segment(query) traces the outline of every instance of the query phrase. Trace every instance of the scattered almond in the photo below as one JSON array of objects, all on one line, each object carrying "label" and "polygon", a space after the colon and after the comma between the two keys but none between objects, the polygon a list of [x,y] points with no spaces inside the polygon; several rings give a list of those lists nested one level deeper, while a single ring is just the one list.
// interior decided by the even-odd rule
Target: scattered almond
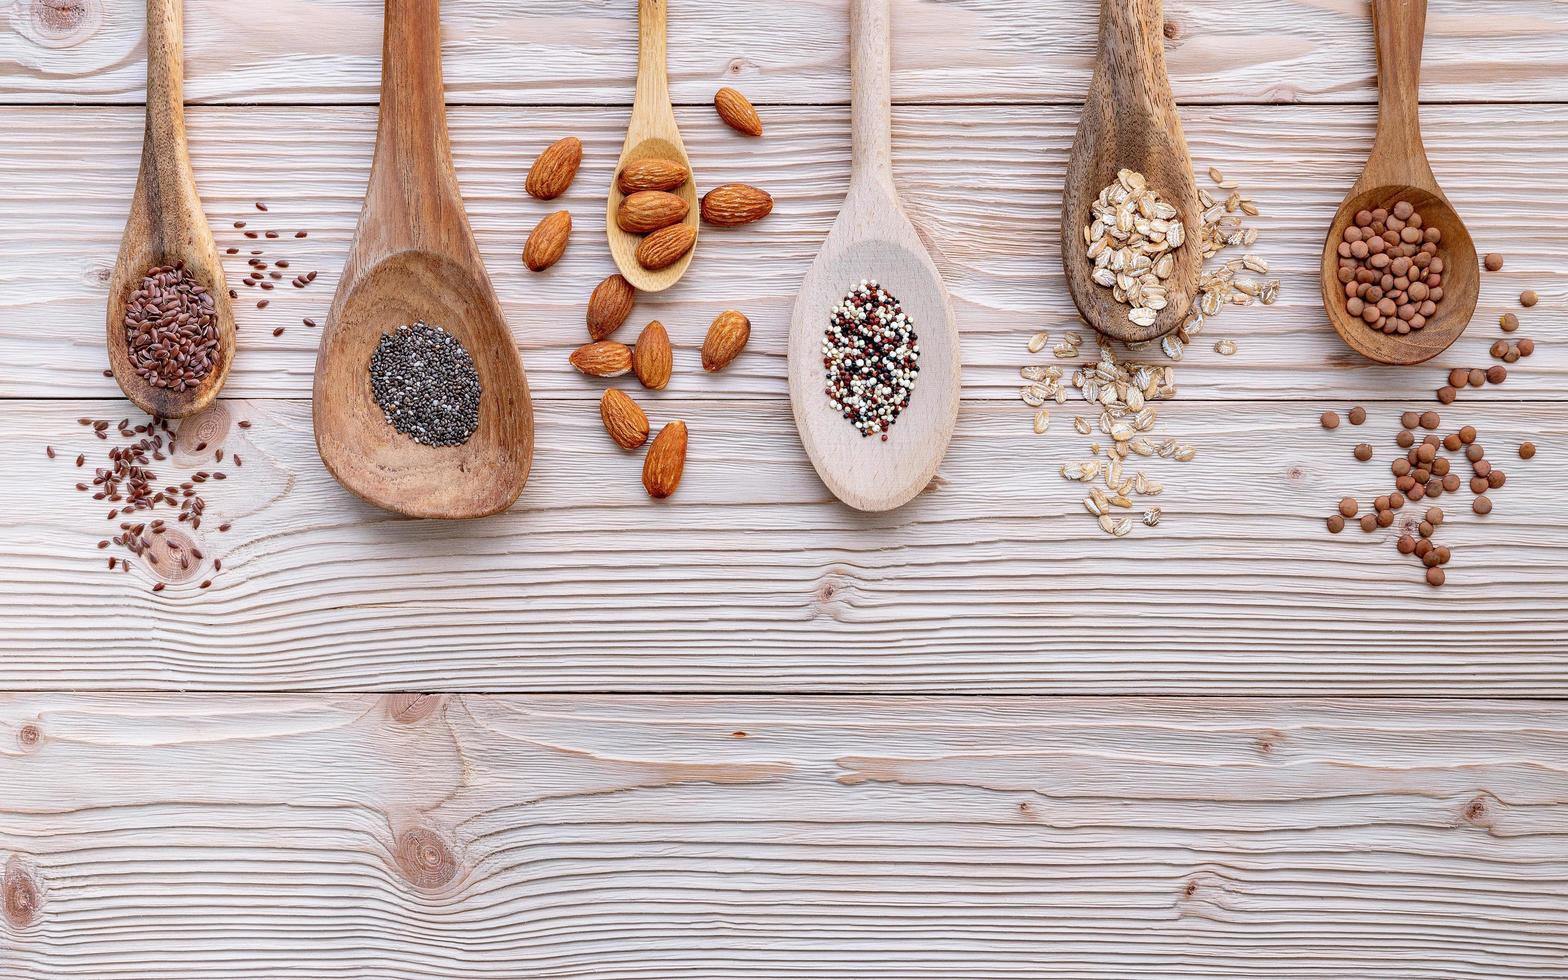
[{"label": "scattered almond", "polygon": [[685,183],[690,177],[689,170],[679,162],[658,158],[649,158],[630,162],[618,174],[618,185],[623,193],[629,194],[641,191],[666,191],[675,189]]},{"label": "scattered almond", "polygon": [[634,449],[640,446],[647,440],[650,430],[647,416],[631,397],[618,389],[611,388],[606,390],[601,399],[601,417],[606,431],[617,444],[626,449]]},{"label": "scattered almond", "polygon": [[702,362],[705,370],[711,372],[717,371],[728,365],[744,348],[749,339],[750,329],[749,319],[738,311],[728,310],[718,315],[711,324],[702,348]]},{"label": "scattered almond", "polygon": [[694,227],[683,224],[677,224],[656,231],[644,238],[636,250],[637,261],[644,269],[655,270],[663,269],[677,262],[690,251],[694,244],[697,233]]},{"label": "scattered almond", "polygon": [[592,340],[602,340],[614,333],[624,322],[631,312],[635,299],[635,289],[622,275],[615,274],[608,277],[595,287],[589,299],[586,316],[588,332]]},{"label": "scattered almond", "polygon": [[616,218],[618,227],[623,231],[635,234],[644,234],[678,223],[685,218],[690,208],[686,200],[677,195],[663,191],[638,191],[623,198],[617,210]]},{"label": "scattered almond", "polygon": [[599,377],[614,377],[626,374],[632,367],[632,351],[626,345],[610,341],[597,341],[578,348],[570,356],[569,361],[572,366],[584,374]]},{"label": "scattered almond", "polygon": [[653,320],[648,323],[639,336],[632,354],[632,368],[640,383],[647,389],[662,390],[668,385],[673,373],[673,352],[666,329],[659,321]]},{"label": "scattered almond", "polygon": [[717,91],[714,98],[714,105],[721,119],[730,127],[744,134],[760,138],[763,133],[762,122],[754,107],[745,96],[732,87],[724,87]]},{"label": "scattered almond", "polygon": [[573,181],[580,165],[582,156],[582,142],[575,137],[564,137],[542,151],[531,166],[525,181],[525,189],[530,196],[543,200],[553,199],[566,191]]},{"label": "scattered almond", "polygon": [[708,223],[723,226],[737,226],[756,221],[772,212],[773,200],[768,193],[752,186],[738,183],[717,186],[702,197],[701,214]]},{"label": "scattered almond", "polygon": [[571,217],[568,211],[562,210],[548,215],[539,222],[528,237],[523,254],[523,261],[531,271],[540,272],[554,265],[563,255],[567,245],[571,229]]},{"label": "scattered almond", "polygon": [[656,498],[665,498],[674,493],[680,484],[683,473],[687,448],[688,434],[686,424],[681,421],[674,421],[667,424],[656,437],[647,454],[644,464],[642,477],[645,488],[650,496]]}]

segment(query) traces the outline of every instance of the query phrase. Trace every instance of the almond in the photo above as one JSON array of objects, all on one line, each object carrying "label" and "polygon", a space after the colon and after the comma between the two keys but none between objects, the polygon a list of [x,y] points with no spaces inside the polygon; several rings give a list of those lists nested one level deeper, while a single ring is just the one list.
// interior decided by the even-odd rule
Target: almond
[{"label": "almond", "polygon": [[704,369],[710,372],[717,371],[728,365],[744,348],[749,339],[750,325],[748,318],[738,311],[726,310],[714,319],[706,336],[702,349],[702,361]]},{"label": "almond", "polygon": [[662,390],[669,384],[673,370],[673,352],[666,329],[658,320],[649,322],[638,337],[632,356],[632,368],[640,383],[648,389]]},{"label": "almond", "polygon": [[690,210],[686,200],[677,195],[662,191],[639,191],[626,196],[618,206],[616,218],[618,227],[623,231],[635,234],[648,233],[682,221]]},{"label": "almond", "polygon": [[592,340],[601,340],[609,336],[622,325],[631,312],[635,299],[635,289],[622,275],[615,274],[608,277],[595,287],[589,299],[586,316],[588,332]]},{"label": "almond", "polygon": [[657,190],[666,191],[675,189],[685,183],[690,177],[689,169],[679,162],[661,158],[648,158],[627,163],[618,176],[618,185],[623,193],[631,194],[638,191]]},{"label": "almond", "polygon": [[610,341],[597,341],[578,348],[569,357],[570,364],[579,371],[585,374],[598,377],[614,377],[626,374],[632,368],[632,351],[626,345]]},{"label": "almond", "polygon": [[571,229],[571,217],[568,211],[562,210],[548,215],[537,224],[527,239],[523,254],[523,261],[531,271],[540,272],[555,264],[563,255],[567,245]]},{"label": "almond", "polygon": [[649,270],[657,270],[665,268],[680,260],[693,247],[697,233],[694,227],[684,224],[677,224],[656,231],[644,238],[636,250],[636,259],[642,267]]},{"label": "almond", "polygon": [[701,216],[711,224],[723,226],[736,226],[755,221],[770,214],[774,203],[769,193],[749,185],[734,183],[713,188],[701,199]]},{"label": "almond", "polygon": [[566,191],[575,177],[582,158],[582,142],[575,137],[564,137],[543,150],[535,160],[526,177],[525,188],[530,196],[543,200],[553,199]]},{"label": "almond", "polygon": [[723,87],[715,94],[714,101],[715,107],[722,120],[732,128],[744,134],[759,138],[763,133],[762,123],[754,107],[745,96],[733,88]]},{"label": "almond", "polygon": [[645,459],[642,477],[645,488],[652,498],[665,498],[674,493],[680,484],[683,473],[687,448],[688,436],[686,424],[681,421],[674,421],[667,424],[654,440]]},{"label": "almond", "polygon": [[626,449],[634,449],[642,445],[647,439],[650,429],[646,414],[630,397],[618,389],[611,388],[606,390],[601,400],[601,417],[606,431],[617,444]]}]

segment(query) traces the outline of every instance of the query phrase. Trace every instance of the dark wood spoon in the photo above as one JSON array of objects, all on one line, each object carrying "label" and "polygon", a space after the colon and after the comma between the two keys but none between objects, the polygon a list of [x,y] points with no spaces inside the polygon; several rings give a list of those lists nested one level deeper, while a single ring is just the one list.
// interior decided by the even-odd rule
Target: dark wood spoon
[{"label": "dark wood spoon", "polygon": [[[106,340],[113,375],[127,397],[146,413],[167,418],[178,418],[194,414],[210,405],[226,381],[235,351],[235,326],[223,269],[196,186],[187,148],[183,108],[183,0],[148,0],[146,18],[147,40],[147,84],[143,146],[138,180],[109,289],[106,317]],[[212,365],[203,378],[183,391],[156,387],[138,374],[132,362],[125,320],[127,302],[152,267],[181,265],[212,296],[218,345]]]},{"label": "dark wood spoon", "polygon": [[[1071,297],[1086,323],[1102,334],[1127,342],[1150,340],[1175,330],[1183,321],[1196,295],[1202,265],[1199,206],[1190,157],[1169,83],[1163,55],[1163,13],[1161,0],[1101,0],[1097,60],[1070,155],[1064,187],[1060,230],[1063,264]],[[1167,305],[1148,326],[1131,322],[1128,307],[1116,301],[1110,290],[1092,281],[1093,264],[1086,256],[1085,225],[1101,189],[1114,182],[1123,167],[1141,173],[1160,199],[1174,208],[1188,235],[1186,244],[1172,251],[1175,267],[1167,281]]]},{"label": "dark wood spoon", "polygon": [[[1398,365],[1421,363],[1446,350],[1463,333],[1477,305],[1480,271],[1475,247],[1468,230],[1440,188],[1430,166],[1419,129],[1419,78],[1427,0],[1372,0],[1372,15],[1378,67],[1379,110],[1376,136],[1366,166],[1337,211],[1325,241],[1321,270],[1322,299],[1331,324],[1349,346],[1374,361]],[[1405,334],[1386,334],[1347,312],[1344,288],[1338,278],[1338,245],[1357,212],[1392,206],[1406,200],[1422,215],[1424,225],[1441,231],[1438,254],[1443,260],[1443,298],[1422,329]]]},{"label": "dark wood spoon", "polygon": [[[411,517],[474,518],[502,511],[518,498],[530,469],[534,440],[531,401],[523,366],[471,233],[452,163],[443,100],[439,0],[386,0],[380,113],[373,166],[353,245],[322,336],[316,365],[313,414],[317,447],[327,468],[341,484],[373,504]],[[472,356],[482,387],[478,426],[466,444],[431,448],[389,426],[371,391],[368,364],[382,336],[419,319],[441,327],[459,340]]]}]

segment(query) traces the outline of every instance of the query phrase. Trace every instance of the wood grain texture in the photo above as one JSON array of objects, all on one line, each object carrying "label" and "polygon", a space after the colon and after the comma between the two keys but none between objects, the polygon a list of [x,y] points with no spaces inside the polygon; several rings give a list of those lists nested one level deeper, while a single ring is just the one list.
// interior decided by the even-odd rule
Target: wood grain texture
[{"label": "wood grain texture", "polygon": [[[1508,385],[1477,397],[1563,399],[1568,386],[1568,328],[1559,314],[1568,303],[1568,224],[1538,220],[1537,200],[1568,200],[1568,107],[1426,107],[1426,131],[1434,166],[1482,250],[1505,249],[1507,269],[1485,278],[1473,331],[1442,357],[1415,371],[1373,366],[1346,349],[1324,319],[1316,278],[1327,223],[1372,143],[1373,108],[1188,108],[1183,122],[1198,167],[1216,164],[1254,194],[1263,209],[1258,250],[1284,279],[1280,302],[1268,310],[1229,310],[1204,336],[1236,336],[1243,352],[1235,358],[1193,357],[1179,374],[1184,394],[1208,398],[1416,397],[1435,390],[1449,367],[1484,363],[1497,318],[1528,287],[1544,297],[1520,331],[1542,342],[1535,356],[1512,366]],[[916,107],[894,109],[894,149],[900,198],[934,255],[952,296],[964,350],[965,398],[1015,398],[1028,335],[1076,328],[1056,247],[1060,185],[1077,113],[1073,109]],[[103,289],[136,173],[140,112],[126,109],[0,108],[0,126],[13,137],[0,143],[0,217],[7,229],[0,283],[0,397],[109,397],[118,391],[101,373]],[[306,290],[274,289],[268,309],[255,310],[253,289],[236,305],[242,351],[225,391],[235,397],[307,395],[318,337],[299,318],[323,320],[358,214],[374,140],[374,109],[215,108],[188,114],[198,182],[221,245],[242,247],[229,268],[236,280],[253,245],[322,276]],[[597,398],[566,360],[584,340],[583,315],[590,289],[613,269],[604,241],[602,196],[621,145],[625,116],[618,110],[453,108],[450,113],[458,176],[480,248],[525,361],[535,396]],[[741,180],[772,192],[776,211],[755,225],[706,231],[702,256],[676,290],[638,299],[632,325],[660,318],[677,347],[695,346],[718,311],[739,308],[755,325],[747,356],[691,389],[713,397],[786,397],[783,357],[791,304],[841,205],[848,181],[850,129],[845,109],[773,109],[760,145],[728,129],[707,106],[680,113],[702,187]],[[521,193],[526,168],[539,150],[568,132],[585,139],[584,167],[569,193],[546,205]],[[547,211],[565,207],[575,214],[574,245],[560,263],[542,275],[528,274],[517,258],[528,229]],[[267,199],[279,242],[248,242],[229,226],[233,217],[253,218],[255,199]]]},{"label": "wood grain texture", "polygon": [[[200,438],[245,462],[213,486],[198,544],[224,567],[206,592],[188,581],[152,595],[145,573],[109,572],[99,550],[104,507],[71,490],[77,446],[95,447],[74,419],[124,405],[65,401],[10,402],[0,460],[14,487],[1,532],[0,689],[127,688],[720,691],[1082,692],[1568,694],[1568,523],[1557,487],[1568,448],[1568,414],[1560,404],[1485,403],[1444,411],[1451,423],[1471,422],[1509,480],[1486,519],[1470,514],[1468,490],[1438,500],[1452,515],[1438,537],[1455,551],[1444,590],[1430,590],[1415,562],[1394,553],[1395,530],[1329,536],[1322,523],[1343,495],[1387,493],[1399,403],[1371,403],[1367,424],[1326,433],[1316,419],[1323,403],[1161,403],[1161,429],[1200,447],[1193,463],[1154,460],[1147,470],[1166,485],[1161,526],[1108,539],[1080,505],[1085,490],[1058,477],[1060,464],[1088,456],[1063,409],[1045,437],[1032,433],[1032,411],[1021,404],[967,404],[934,485],[894,514],[862,515],[831,500],[803,456],[784,402],[693,399],[680,383],[699,374],[696,349],[680,349],[671,390],[638,396],[655,427],[682,418],[692,429],[684,479],[675,498],[650,504],[639,482],[640,458],[612,446],[593,401],[537,401],[538,453],[528,492],[510,512],[476,523],[407,522],[360,503],[332,482],[314,454],[305,402],[222,402],[253,428],[213,423]],[[1376,462],[1355,462],[1350,449],[1364,439],[1379,447]],[[1523,437],[1541,449],[1528,464],[1513,455]]]},{"label": "wood grain texture", "polygon": [[[527,377],[471,229],[453,166],[443,98],[440,0],[387,0],[382,92],[373,165],[350,252],[323,331],[315,369],[312,404],[315,441],[326,467],[343,486],[378,506],[408,516],[450,519],[483,517],[506,509],[516,500],[527,479],[533,452],[533,417]],[[384,336],[423,320],[455,336],[471,358],[481,391],[477,426],[461,446],[428,447],[390,427],[373,391],[367,369]]]},{"label": "wood grain texture", "polygon": [[[1179,0],[1166,9],[1167,56],[1176,97],[1189,102],[1374,102],[1371,31],[1366,4],[1305,0]],[[1082,5],[1021,0],[896,0],[894,93],[898,102],[1078,102],[1088,82],[1094,52],[1095,26]],[[452,102],[628,104],[635,74],[636,5],[622,0],[447,0],[444,44]],[[381,29],[379,0],[274,0],[264,16],[230,0],[192,0],[187,6],[190,99],[201,102],[374,103]],[[764,15],[739,16],[729,0],[687,0],[674,9],[670,24],[670,86],[678,104],[708,106],[720,85],[734,85],[758,103],[848,101],[847,3],[841,0],[769,4]],[[8,102],[138,102],[143,94],[140,58],[142,5],[134,0],[97,0],[70,5],[54,0],[15,0],[0,10],[0,100]],[[1452,0],[1431,18],[1426,49],[1426,95],[1434,101],[1535,101],[1561,99],[1568,26],[1554,0],[1522,0],[1503,9],[1487,0]]]},{"label": "wood grain texture", "polygon": [[647,699],[450,696],[95,697],[48,693],[0,701],[1,855],[6,867],[0,963],[15,980],[288,977],[442,980],[518,976],[612,980],[709,977],[1048,978],[1350,977],[1385,980],[1548,980],[1568,973],[1568,726],[1558,705],[1539,702],[1351,702],[1016,699]]}]

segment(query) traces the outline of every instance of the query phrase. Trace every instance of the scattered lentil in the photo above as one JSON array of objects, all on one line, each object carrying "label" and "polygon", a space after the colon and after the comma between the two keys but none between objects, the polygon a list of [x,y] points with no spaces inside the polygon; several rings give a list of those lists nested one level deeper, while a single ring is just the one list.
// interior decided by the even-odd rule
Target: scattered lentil
[{"label": "scattered lentil", "polygon": [[1340,423],[1339,416],[1334,411],[1324,411],[1320,417],[1320,421],[1323,428],[1330,430],[1337,429]]},{"label": "scattered lentil", "polygon": [[1367,414],[1364,408],[1360,406],[1356,406],[1351,409],[1348,416],[1352,425],[1360,425],[1365,422]]},{"label": "scattered lentil", "polygon": [[1500,271],[1504,265],[1504,257],[1498,253],[1487,253],[1484,258],[1484,266],[1487,271],[1493,272]]},{"label": "scattered lentil", "polygon": [[1539,297],[1536,291],[1532,290],[1526,290],[1521,293],[1519,301],[1522,306],[1528,308],[1534,307],[1539,302]]},{"label": "scattered lentil", "polygon": [[1526,460],[1532,459],[1536,453],[1536,447],[1532,442],[1526,441],[1521,443],[1518,450],[1518,454],[1521,459]]}]

